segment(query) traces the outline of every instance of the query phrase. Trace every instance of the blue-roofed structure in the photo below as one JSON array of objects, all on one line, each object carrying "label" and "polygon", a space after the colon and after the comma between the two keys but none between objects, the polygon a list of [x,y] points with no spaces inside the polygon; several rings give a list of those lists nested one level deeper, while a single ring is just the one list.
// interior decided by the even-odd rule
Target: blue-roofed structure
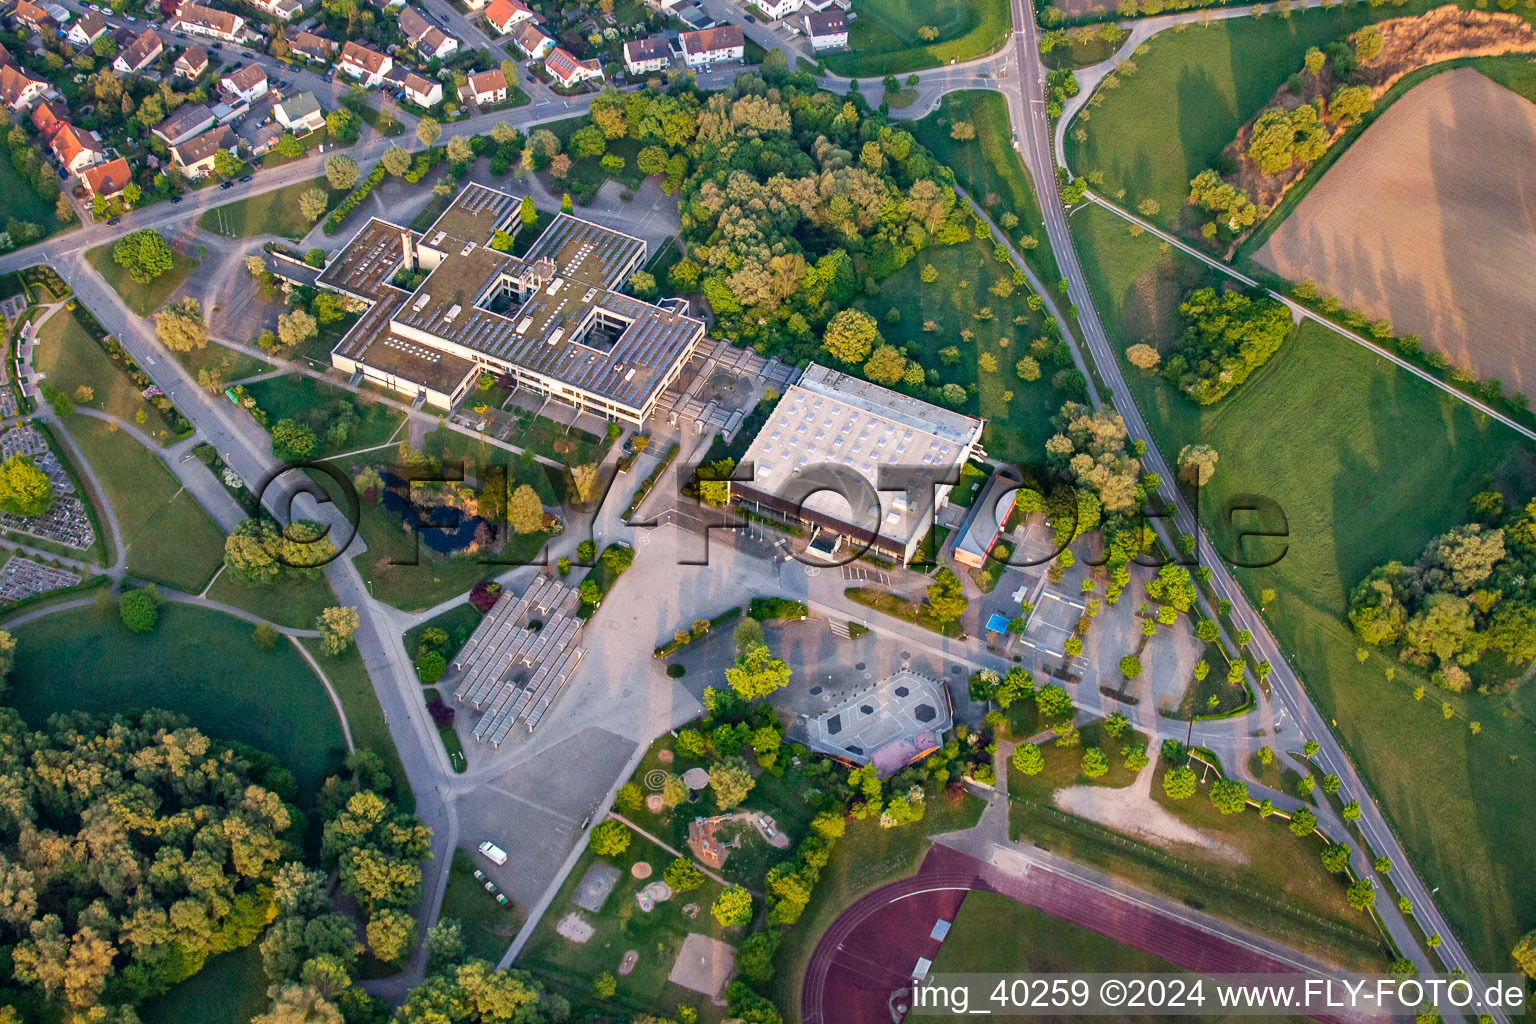
[{"label": "blue-roofed structure", "polygon": [[[705,334],[703,322],[677,309],[665,309],[619,291],[646,259],[644,241],[562,212],[521,257],[490,247],[494,238],[514,238],[521,227],[519,197],[470,183],[429,229],[420,234],[377,218],[368,222],[327,266],[318,283],[374,304],[332,352],[332,365],[449,410],[459,402],[482,371],[511,375],[521,386],[617,421],[640,425],[651,415],[664,389],[675,380]],[[413,289],[402,288],[403,274],[426,275]]]}]

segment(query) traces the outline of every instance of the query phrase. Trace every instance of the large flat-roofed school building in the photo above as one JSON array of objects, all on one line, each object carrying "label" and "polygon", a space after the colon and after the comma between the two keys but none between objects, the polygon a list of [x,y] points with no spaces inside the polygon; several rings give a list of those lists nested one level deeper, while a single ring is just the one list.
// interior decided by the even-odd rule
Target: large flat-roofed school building
[{"label": "large flat-roofed school building", "polygon": [[[330,359],[335,367],[444,410],[453,409],[484,372],[512,375],[519,386],[614,421],[639,425],[651,416],[663,392],[676,379],[704,336],[705,325],[679,308],[664,308],[624,294],[620,289],[647,258],[643,240],[562,212],[519,258],[490,246],[499,235],[513,239],[521,228],[520,197],[471,183],[423,234],[375,217],[364,225],[320,273],[317,284],[363,300],[371,306],[335,348]],[[401,271],[426,275],[413,290],[400,287]]]}]

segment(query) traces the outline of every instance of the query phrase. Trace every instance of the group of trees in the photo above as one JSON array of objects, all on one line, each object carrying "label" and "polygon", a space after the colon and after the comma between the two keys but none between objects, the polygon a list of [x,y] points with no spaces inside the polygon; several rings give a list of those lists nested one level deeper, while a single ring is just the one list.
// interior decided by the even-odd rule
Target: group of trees
[{"label": "group of trees", "polygon": [[297,792],[293,777],[269,756],[237,744],[214,741],[169,712],[152,711],[107,717],[75,712],[56,715],[43,730],[30,730],[12,708],[0,708],[0,777],[7,795],[6,826],[0,833],[0,943],[8,947],[13,970],[0,988],[0,1003],[20,1006],[26,1018],[78,1021],[132,1021],[131,1006],[198,972],[207,957],[251,942],[272,917],[272,878],[301,851],[305,817],[292,804]]},{"label": "group of trees", "polygon": [[1178,309],[1185,327],[1162,371],[1164,376],[1195,402],[1207,406],[1225,397],[1276,352],[1294,328],[1285,304],[1258,291],[1226,291],[1208,287],[1194,291]]},{"label": "group of trees", "polygon": [[1536,500],[1507,511],[1501,494],[1491,491],[1477,494],[1471,502],[1471,521],[1431,539],[1412,565],[1393,561],[1372,571],[1350,594],[1348,618],[1364,644],[1395,650],[1405,662],[1433,669],[1434,682],[1458,693],[1473,686],[1472,667],[1478,665],[1482,689],[1498,688],[1519,676],[1536,655]]},{"label": "group of trees", "polygon": [[173,252],[162,236],[152,229],[146,228],[123,236],[113,246],[112,254],[114,262],[122,266],[132,280],[141,284],[148,284],[173,268],[174,260]]},{"label": "group of trees", "polygon": [[43,515],[52,506],[55,496],[51,481],[31,456],[16,453],[0,463],[0,510],[19,516],[32,517]]},{"label": "group of trees", "polygon": [[[1058,431],[1045,444],[1047,465],[1077,487],[1091,491],[1104,512],[1115,514],[1131,513],[1140,508],[1146,497],[1142,484],[1140,456],[1132,446],[1122,416],[1106,407],[1096,411],[1080,403],[1067,402],[1052,422]],[[1095,522],[1076,522],[1072,536],[1078,535],[1092,528]]]}]

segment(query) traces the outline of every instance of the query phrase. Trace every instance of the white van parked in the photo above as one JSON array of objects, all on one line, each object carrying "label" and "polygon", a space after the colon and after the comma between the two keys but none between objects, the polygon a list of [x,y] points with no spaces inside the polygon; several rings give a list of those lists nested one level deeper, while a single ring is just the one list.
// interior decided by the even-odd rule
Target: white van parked
[{"label": "white van parked", "polygon": [[490,841],[486,841],[479,844],[477,851],[498,866],[505,864],[508,858],[506,852]]}]

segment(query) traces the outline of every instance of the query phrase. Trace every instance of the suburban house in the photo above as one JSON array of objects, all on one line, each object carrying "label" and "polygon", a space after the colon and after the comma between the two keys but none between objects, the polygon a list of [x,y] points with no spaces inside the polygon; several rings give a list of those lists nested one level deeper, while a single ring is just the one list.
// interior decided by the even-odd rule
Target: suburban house
[{"label": "suburban house", "polygon": [[541,31],[530,21],[524,21],[515,25],[512,31],[512,41],[519,51],[532,60],[542,59],[555,45],[555,41]]},{"label": "suburban house", "polygon": [[410,73],[405,76],[402,86],[406,99],[419,107],[432,108],[443,100],[443,88],[440,82],[428,79],[414,73]]},{"label": "suburban house", "polygon": [[443,58],[455,51],[458,46],[458,41],[431,24],[415,9],[408,6],[401,10],[398,21],[400,30],[409,44],[417,50],[418,55],[424,59]]},{"label": "suburban house", "polygon": [[833,9],[825,12],[807,12],[803,18],[806,33],[815,51],[821,51],[847,48],[849,37],[847,18],[844,12],[838,9]]},{"label": "suburban house", "polygon": [[252,156],[258,158],[265,155],[274,149],[277,143],[286,133],[282,126],[274,122],[265,124],[246,140]]},{"label": "suburban house", "polygon": [[269,88],[268,78],[264,70],[258,65],[253,63],[244,66],[222,77],[219,81],[219,89],[232,105],[236,99],[249,103],[267,95]]},{"label": "suburban house", "polygon": [[17,0],[15,8],[11,13],[16,25],[40,33],[46,30],[56,30],[56,24],[53,18],[41,7],[31,3],[27,0]]},{"label": "suburban house", "polygon": [[285,128],[301,135],[317,130],[325,125],[325,114],[318,100],[312,92],[306,91],[295,96],[287,98],[273,107],[273,115],[277,122]]},{"label": "suburban house", "polygon": [[104,161],[105,153],[99,139],[94,133],[84,130],[66,122],[55,131],[49,147],[61,168],[71,174],[77,174],[89,167]]},{"label": "suburban house", "polygon": [[380,85],[393,66],[392,58],[353,41],[348,41],[342,49],[338,65],[341,70],[357,80],[363,85],[370,88]]},{"label": "suburban house", "polygon": [[194,44],[186,48],[177,58],[173,65],[173,74],[177,77],[189,80],[196,80],[207,70],[209,61],[207,51],[199,45]]},{"label": "suburban house", "polygon": [[40,103],[33,109],[31,117],[32,123],[46,145],[50,143],[54,132],[67,123],[68,109],[59,102],[45,102]]},{"label": "suburban house", "polygon": [[520,23],[533,20],[535,16],[531,10],[518,0],[491,0],[485,11],[485,19],[498,34],[505,35]]},{"label": "suburban house", "polygon": [[718,23],[700,4],[695,4],[687,6],[680,6],[674,10],[673,15],[686,26],[686,30],[699,31],[712,27]]},{"label": "suburban house", "polygon": [[168,146],[174,146],[187,142],[215,125],[215,115],[209,108],[201,104],[185,103],[151,130],[152,134],[160,139]]},{"label": "suburban house", "polygon": [[758,0],[757,5],[768,18],[776,20],[785,18],[802,10],[803,6],[802,0]]},{"label": "suburban house", "polygon": [[126,158],[119,157],[113,160],[86,169],[81,175],[81,184],[87,196],[93,197],[99,195],[106,199],[110,199],[120,194],[125,186],[132,181],[132,171]]},{"label": "suburban house", "polygon": [[505,102],[508,96],[508,84],[504,74],[500,69],[468,76],[467,84],[459,90],[461,102],[471,100],[476,104],[483,107]]},{"label": "suburban house", "polygon": [[[904,565],[911,561],[949,495],[952,485],[945,484],[978,450],[985,421],[933,405],[812,362],[798,382],[789,387],[743,455],[740,465],[753,467],[753,479],[730,484],[733,496],[746,509],[804,526],[810,554],[839,560],[842,551],[869,552]],[[903,467],[894,486],[880,471],[887,466]],[[851,489],[840,494],[832,480],[849,480]]]},{"label": "suburban house", "polygon": [[[704,338],[705,324],[673,307],[662,308],[622,292],[631,275],[646,263],[645,241],[562,212],[520,257],[490,247],[498,232],[515,235],[521,230],[520,197],[471,182],[424,234],[374,217],[360,229],[318,277],[316,285],[360,299],[370,307],[330,353],[332,366],[441,409],[452,409],[486,372],[511,376],[519,387],[621,423],[641,425],[653,414],[667,389],[682,373]],[[401,269],[426,275],[409,291],[392,284]]]},{"label": "suburban house", "polygon": [[465,0],[464,5],[466,9],[472,12],[478,11],[485,7],[485,0]]},{"label": "suburban house", "polygon": [[189,2],[183,2],[178,9],[176,15],[166,26],[168,31],[183,32],[229,42],[241,42],[246,35],[246,20],[238,15]]},{"label": "suburban house", "polygon": [[114,70],[121,74],[135,73],[150,65],[160,57],[164,50],[164,43],[153,28],[145,30],[133,40],[131,44],[119,53],[113,64]]},{"label": "suburban house", "polygon": [[233,135],[228,127],[219,127],[180,144],[171,146],[172,164],[190,179],[199,179],[212,172],[216,154],[222,149],[233,149],[236,143]]},{"label": "suburban house", "polygon": [[309,31],[297,31],[289,40],[289,48],[291,52],[296,53],[308,60],[315,61],[330,61],[333,47],[330,40]]},{"label": "suburban house", "polygon": [[653,36],[644,39],[625,41],[622,51],[625,69],[629,74],[635,76],[652,74],[665,70],[670,66],[671,56],[671,48],[666,38],[661,36]]},{"label": "suburban house", "polygon": [[682,0],[645,0],[646,6],[659,13],[666,13],[684,1]]},{"label": "suburban house", "polygon": [[108,31],[108,26],[100,14],[95,11],[87,10],[70,28],[66,35],[66,39],[77,48],[83,49],[91,46],[94,42]]},{"label": "suburban house", "polygon": [[294,19],[303,9],[303,5],[297,0],[249,0],[252,6],[263,13],[285,22]]},{"label": "suburban house", "polygon": [[685,63],[690,69],[724,61],[744,59],[744,35],[739,25],[725,25],[699,31],[680,33],[680,40]]},{"label": "suburban house", "polygon": [[0,99],[11,112],[20,112],[29,108],[51,90],[48,81],[32,79],[14,66],[8,65],[0,69]]},{"label": "suburban house", "polygon": [[566,50],[557,46],[545,57],[545,69],[562,87],[571,87],[587,80],[603,80],[604,76],[600,62],[596,59],[578,60]]}]

